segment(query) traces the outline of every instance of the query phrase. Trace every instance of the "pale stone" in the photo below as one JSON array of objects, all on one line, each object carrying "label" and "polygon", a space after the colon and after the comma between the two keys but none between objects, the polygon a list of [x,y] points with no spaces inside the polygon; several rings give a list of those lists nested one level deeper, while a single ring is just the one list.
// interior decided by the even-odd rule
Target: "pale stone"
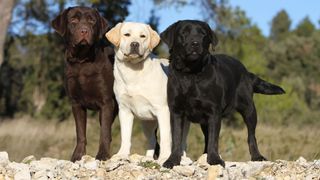
[{"label": "pale stone", "polygon": [[296,162],[301,163],[306,163],[307,161],[304,157],[300,156],[296,161]]},{"label": "pale stone", "polygon": [[192,176],[195,172],[195,167],[191,166],[175,166],[174,165],[173,170],[180,174],[185,176],[188,177]]},{"label": "pale stone", "polygon": [[129,157],[129,161],[132,163],[137,163],[141,162],[144,156],[143,156],[136,154],[134,154]]},{"label": "pale stone", "polygon": [[181,159],[180,165],[185,166],[191,165],[193,162],[190,158],[186,156],[182,156]]},{"label": "pale stone", "polygon": [[20,163],[12,162],[13,163],[9,163],[7,167],[13,171],[14,175],[14,179],[21,180],[31,180],[30,170],[28,165]]},{"label": "pale stone", "polygon": [[9,158],[8,153],[3,151],[4,152],[0,152],[0,166],[6,166],[9,162]]},{"label": "pale stone", "polygon": [[207,162],[207,154],[204,154],[200,156],[196,162],[196,164],[200,167],[204,169],[208,169],[209,165],[210,166]]},{"label": "pale stone", "polygon": [[222,170],[222,166],[218,165],[212,165],[214,166],[209,166],[208,171],[208,180],[213,180],[223,175]]},{"label": "pale stone", "polygon": [[96,170],[98,166],[98,162],[95,160],[91,160],[93,161],[89,161],[84,164],[84,167],[87,169],[92,170]]}]

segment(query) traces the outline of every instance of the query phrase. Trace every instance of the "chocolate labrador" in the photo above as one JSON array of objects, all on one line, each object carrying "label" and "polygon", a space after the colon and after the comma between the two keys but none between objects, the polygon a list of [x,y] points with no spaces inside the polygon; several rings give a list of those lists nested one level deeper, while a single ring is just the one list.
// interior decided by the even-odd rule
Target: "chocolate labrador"
[{"label": "chocolate labrador", "polygon": [[248,143],[252,161],[258,161],[267,160],[259,153],[255,135],[255,130],[257,122],[257,116],[253,98],[253,93],[270,94],[284,94],[284,90],[280,87],[267,82],[250,72],[236,59],[226,55],[210,55],[209,50],[209,44],[217,45],[218,41],[216,36],[207,23],[194,20],[186,20],[184,21],[179,21],[170,26],[161,34],[161,38],[168,46],[170,50],[170,59],[168,82],[168,103],[171,115],[172,137],[172,154],[163,166],[170,168],[180,163],[182,152],[181,142],[184,136],[183,129],[190,122],[200,123],[203,132],[205,136],[205,150],[208,154],[207,161],[210,165],[219,164],[223,166],[225,165],[224,161],[220,158],[218,150],[218,142],[221,123],[221,118],[231,113],[235,110],[241,114],[248,129]]},{"label": "chocolate labrador", "polygon": [[110,157],[111,127],[114,119],[117,113],[117,105],[114,97],[113,88],[114,79],[112,62],[109,56],[112,56],[112,49],[99,43],[107,30],[107,21],[99,15],[98,11],[94,9],[86,7],[73,7],[65,10],[52,21],[52,26],[56,31],[64,39],[66,48],[65,53],[65,89],[71,101],[73,114],[75,119],[77,139],[77,143],[72,156],[71,161],[80,160],[83,155],[86,154],[86,143],[87,145],[86,132],[87,109],[99,111],[100,135],[99,149],[95,159],[101,160],[105,160]]}]

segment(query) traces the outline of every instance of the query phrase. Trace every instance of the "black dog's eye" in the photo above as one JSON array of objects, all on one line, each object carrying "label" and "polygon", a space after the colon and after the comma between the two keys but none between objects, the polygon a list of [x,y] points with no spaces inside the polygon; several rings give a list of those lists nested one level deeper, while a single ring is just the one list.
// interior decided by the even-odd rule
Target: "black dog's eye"
[{"label": "black dog's eye", "polygon": [[144,35],[140,35],[140,38],[145,38],[147,36]]},{"label": "black dog's eye", "polygon": [[125,33],[124,36],[129,37],[130,35],[130,33]]}]

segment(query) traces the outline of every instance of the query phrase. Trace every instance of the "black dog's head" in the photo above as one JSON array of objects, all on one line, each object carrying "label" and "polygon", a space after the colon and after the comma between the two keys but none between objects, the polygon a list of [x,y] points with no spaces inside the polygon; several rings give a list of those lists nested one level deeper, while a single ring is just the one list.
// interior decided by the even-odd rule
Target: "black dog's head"
[{"label": "black dog's head", "polygon": [[209,47],[211,43],[213,47],[217,45],[218,41],[216,34],[211,29],[207,23],[201,21],[193,20],[182,20],[184,21],[179,21],[169,26],[165,31],[160,34],[161,39],[167,44],[170,50],[171,55],[176,56],[171,60],[175,60],[179,57],[179,62],[172,62],[176,64],[176,68],[181,69],[188,64],[195,63],[200,60],[209,53]]},{"label": "black dog's head", "polygon": [[91,46],[102,37],[107,30],[108,27],[107,22],[98,12],[97,10],[92,8],[86,7],[72,7],[65,10],[52,21],[52,26],[56,31],[60,35],[64,38],[68,45],[72,47],[79,46]]}]

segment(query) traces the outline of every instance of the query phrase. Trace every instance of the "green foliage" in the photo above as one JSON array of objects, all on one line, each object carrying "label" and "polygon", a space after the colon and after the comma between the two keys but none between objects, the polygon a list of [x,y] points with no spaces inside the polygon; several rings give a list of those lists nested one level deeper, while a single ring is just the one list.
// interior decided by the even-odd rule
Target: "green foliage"
[{"label": "green foliage", "polygon": [[[287,13],[283,10],[276,14],[272,21],[270,37],[264,37],[258,27],[252,23],[243,10],[230,6],[227,1],[200,0],[197,5],[203,5],[206,10],[202,12],[207,21],[215,24],[215,31],[218,35],[219,41],[214,53],[224,53],[241,60],[248,70],[273,83],[281,85],[286,91],[285,95],[277,96],[255,95],[255,101],[260,121],[270,124],[285,125],[292,123],[299,124],[316,124],[319,116],[320,100],[320,77],[319,73],[320,65],[320,31],[312,23],[308,17],[304,18],[294,30],[290,29],[291,21]],[[63,120],[70,116],[71,109],[63,87],[63,71],[64,63],[63,54],[64,48],[62,39],[53,32],[50,26],[50,20],[63,10],[67,1],[63,0],[46,1],[41,0],[18,1],[15,11],[17,19],[11,25],[7,39],[5,51],[5,62],[0,70],[0,115],[12,117],[16,114],[28,114],[34,117],[44,117],[48,119],[56,119]],[[98,9],[109,22],[111,26],[124,19],[129,14],[128,7],[132,3],[128,0],[115,1],[109,0],[76,0],[81,5],[93,6]],[[178,6],[190,5],[191,1],[175,1],[155,0],[155,6],[151,12],[151,16],[148,22],[155,30],[160,22],[157,16],[157,8],[164,4],[174,4]],[[226,119],[226,125],[241,127],[244,125],[241,116],[237,114]],[[167,57],[168,53],[166,48],[161,44],[153,51],[161,57]],[[197,137],[199,141],[202,137]]]},{"label": "green foliage", "polygon": [[290,30],[291,21],[286,11],[285,10],[281,10],[272,20],[271,31],[271,35],[270,35],[272,40],[279,41],[285,39],[288,34]]},{"label": "green foliage", "polygon": [[161,167],[159,164],[152,161],[148,161],[144,162],[139,162],[139,164],[138,165],[145,168],[154,169],[160,169]]},{"label": "green foliage", "polygon": [[309,17],[305,17],[298,25],[295,30],[295,33],[299,36],[308,37],[312,36],[313,32],[315,32],[316,29],[312,22],[310,21]]}]

